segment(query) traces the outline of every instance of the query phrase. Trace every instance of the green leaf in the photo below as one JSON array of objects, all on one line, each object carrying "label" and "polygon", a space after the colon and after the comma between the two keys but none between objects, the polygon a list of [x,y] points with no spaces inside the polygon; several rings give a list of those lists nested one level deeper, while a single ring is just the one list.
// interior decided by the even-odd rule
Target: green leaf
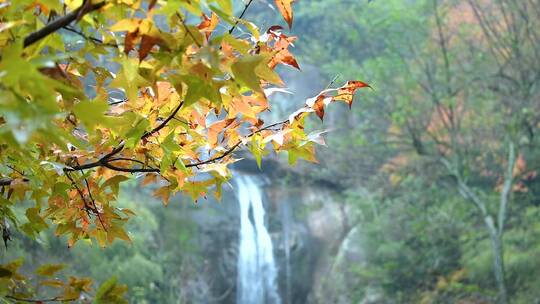
[{"label": "green leaf", "polygon": [[79,119],[84,123],[85,127],[89,130],[94,130],[95,126],[103,123],[107,118],[103,115],[108,109],[108,103],[104,101],[97,100],[91,101],[85,100],[78,103],[74,106],[74,112]]},{"label": "green leaf", "polygon": [[138,62],[136,58],[130,58],[122,57],[119,61],[121,62],[122,68],[111,83],[110,86],[118,88],[124,90],[129,100],[136,100],[138,96],[138,88],[148,83],[139,73],[139,66]]},{"label": "green leaf", "polygon": [[69,198],[68,195],[68,190],[72,187],[68,184],[63,182],[59,182],[54,185],[52,194],[61,196],[66,200],[70,199]]},{"label": "green leaf", "polygon": [[214,104],[221,104],[221,95],[217,89],[208,81],[200,78],[196,76],[189,75],[177,76],[177,79],[180,80],[187,85],[187,92],[185,97],[184,106],[186,107],[198,102],[201,98],[205,98]]},{"label": "green leaf", "polygon": [[232,15],[233,13],[233,7],[232,0],[215,0],[215,1],[219,6],[222,10],[222,11],[228,15]]},{"label": "green leaf", "polygon": [[131,238],[129,236],[123,228],[118,226],[112,226],[108,232],[109,236],[110,239],[112,240],[116,238],[119,238],[125,241],[131,242]]},{"label": "green leaf", "polygon": [[108,280],[102,283],[98,289],[95,297],[96,301],[98,301],[102,300],[106,297],[107,293],[114,289],[117,283],[117,278],[118,277],[114,276]]},{"label": "green leaf", "polygon": [[123,285],[117,285],[117,277],[113,276],[113,277],[103,283],[98,289],[96,293],[95,299],[95,303],[98,304],[123,303],[128,303],[123,299],[123,295],[127,292],[127,287]]},{"label": "green leaf", "polygon": [[232,71],[236,80],[242,84],[253,90],[253,91],[263,93],[262,89],[260,85],[260,80],[255,71],[258,65],[262,62],[264,58],[263,56],[256,55],[254,56],[246,56],[242,58],[236,62],[231,66]]},{"label": "green leaf", "polygon": [[252,137],[252,139],[249,144],[249,147],[248,147],[250,151],[253,155],[256,161],[259,168],[260,170],[262,167],[262,157],[266,154],[265,147],[265,143],[261,141],[260,136],[257,135]]},{"label": "green leaf", "polygon": [[161,146],[167,154],[171,153],[176,152],[181,150],[181,148],[174,140],[174,132],[171,132],[165,139],[161,145]]},{"label": "green leaf", "polygon": [[39,208],[30,208],[26,210],[26,215],[29,221],[29,223],[31,227],[35,232],[39,232],[44,230],[48,228],[47,224],[39,214]]},{"label": "green leaf", "polygon": [[139,144],[141,136],[146,132],[146,130],[150,127],[150,123],[148,120],[144,119],[137,122],[134,127],[132,127],[128,133],[126,135],[126,142],[125,146],[129,148],[134,147],[138,142]]},{"label": "green leaf", "polygon": [[119,190],[119,185],[120,183],[129,179],[129,177],[122,175],[117,175],[115,176],[114,176],[105,181],[101,187],[101,189],[106,189],[104,188],[108,187],[112,190],[114,194],[118,194]]},{"label": "green leaf", "polygon": [[62,264],[45,264],[41,266],[36,270],[36,272],[37,274],[43,276],[52,276],[57,272],[61,270],[66,266]]}]

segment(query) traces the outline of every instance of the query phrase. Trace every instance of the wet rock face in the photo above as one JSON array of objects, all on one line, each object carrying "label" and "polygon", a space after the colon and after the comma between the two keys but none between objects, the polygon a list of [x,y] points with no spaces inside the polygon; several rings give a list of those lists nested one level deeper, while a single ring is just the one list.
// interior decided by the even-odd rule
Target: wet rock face
[{"label": "wet rock face", "polygon": [[[343,250],[344,260],[362,260],[362,253],[351,247],[354,242],[350,242],[347,249],[340,248],[350,231],[349,223],[354,222],[351,210],[344,210],[342,203],[337,200],[333,190],[306,182],[300,183],[295,180],[286,182],[281,178],[276,179],[274,174],[266,175],[259,173],[261,179],[266,181],[262,189],[264,193],[265,224],[272,241],[275,261],[278,272],[277,284],[281,303],[328,303],[324,293],[327,288],[327,279],[332,277],[338,268],[335,268],[335,257]],[[197,243],[210,271],[206,276],[207,284],[214,298],[218,299],[217,303],[237,303],[237,266],[240,224],[238,199],[233,189],[225,189],[222,202],[209,201],[201,204],[197,208],[189,210],[200,231]]]}]

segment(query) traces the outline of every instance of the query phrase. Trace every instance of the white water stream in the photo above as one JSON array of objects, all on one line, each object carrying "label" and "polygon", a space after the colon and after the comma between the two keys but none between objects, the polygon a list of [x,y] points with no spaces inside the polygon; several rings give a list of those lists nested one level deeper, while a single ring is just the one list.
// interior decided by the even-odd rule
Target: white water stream
[{"label": "white water stream", "polygon": [[256,182],[255,178],[245,175],[241,175],[236,179],[237,193],[240,209],[240,219],[239,248],[237,270],[238,275],[237,280],[237,304],[277,304],[281,303],[276,283],[277,271],[273,254],[273,248],[272,241],[264,223],[265,217],[265,211],[263,206],[262,195],[260,187]]}]

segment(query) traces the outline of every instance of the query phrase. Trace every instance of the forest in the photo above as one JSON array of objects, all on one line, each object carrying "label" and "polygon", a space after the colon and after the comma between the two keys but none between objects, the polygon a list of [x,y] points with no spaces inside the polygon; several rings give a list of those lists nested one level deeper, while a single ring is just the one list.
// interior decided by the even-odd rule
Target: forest
[{"label": "forest", "polygon": [[0,231],[0,303],[214,303],[265,304],[328,303],[391,304],[395,303],[540,304],[540,111],[540,0],[0,0]]}]

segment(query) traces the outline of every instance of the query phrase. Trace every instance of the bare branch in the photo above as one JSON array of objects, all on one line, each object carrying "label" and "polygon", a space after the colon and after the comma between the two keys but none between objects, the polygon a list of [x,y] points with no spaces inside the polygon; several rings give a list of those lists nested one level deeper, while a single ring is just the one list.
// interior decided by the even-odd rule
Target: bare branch
[{"label": "bare branch", "polygon": [[513,182],[513,174],[516,161],[516,154],[514,142],[510,141],[508,145],[509,150],[508,155],[507,169],[505,173],[503,187],[500,196],[500,202],[498,214],[498,232],[499,236],[502,236],[506,214],[507,205],[509,200],[512,188]]}]

